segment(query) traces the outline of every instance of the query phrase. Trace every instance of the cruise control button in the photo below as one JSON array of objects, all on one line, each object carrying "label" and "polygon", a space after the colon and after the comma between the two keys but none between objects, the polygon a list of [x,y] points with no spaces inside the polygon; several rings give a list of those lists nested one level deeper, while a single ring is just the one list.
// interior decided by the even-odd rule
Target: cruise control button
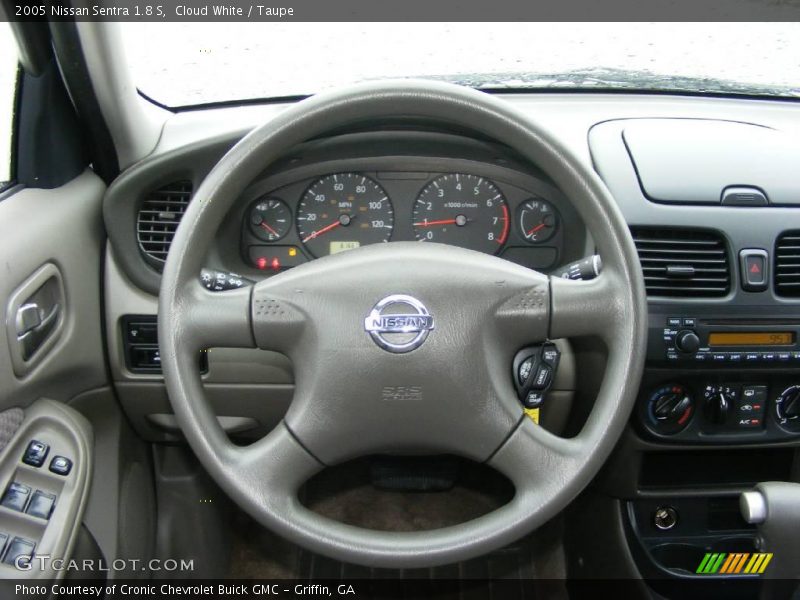
[{"label": "cruise control button", "polygon": [[557,365],[560,357],[560,353],[555,345],[549,344],[543,347],[542,354],[542,360],[553,368],[557,368]]},{"label": "cruise control button", "polygon": [[535,357],[530,357],[521,363],[518,370],[518,378],[520,386],[525,384],[529,377],[533,368],[535,360]]},{"label": "cruise control button", "polygon": [[523,404],[524,404],[526,408],[539,408],[544,400],[544,393],[541,391],[537,391],[533,390],[528,392],[528,393]]},{"label": "cruise control button", "polygon": [[552,375],[552,368],[547,365],[540,365],[530,387],[536,390],[541,390],[547,388],[550,383]]},{"label": "cruise control button", "polygon": [[26,464],[36,467],[41,467],[45,460],[49,451],[49,446],[42,442],[33,439],[28,445],[23,456],[22,461]]}]

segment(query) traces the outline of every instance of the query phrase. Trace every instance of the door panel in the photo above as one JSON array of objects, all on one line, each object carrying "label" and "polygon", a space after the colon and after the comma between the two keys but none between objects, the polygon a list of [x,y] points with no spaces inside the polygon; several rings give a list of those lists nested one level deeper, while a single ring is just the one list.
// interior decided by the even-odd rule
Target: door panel
[{"label": "door panel", "polygon": [[40,397],[66,401],[85,391],[108,385],[102,339],[101,278],[101,253],[104,237],[101,214],[101,202],[105,186],[96,175],[87,171],[63,186],[53,189],[11,189],[0,197],[0,309],[3,315],[3,325],[0,329],[0,410],[14,406],[25,407]]}]

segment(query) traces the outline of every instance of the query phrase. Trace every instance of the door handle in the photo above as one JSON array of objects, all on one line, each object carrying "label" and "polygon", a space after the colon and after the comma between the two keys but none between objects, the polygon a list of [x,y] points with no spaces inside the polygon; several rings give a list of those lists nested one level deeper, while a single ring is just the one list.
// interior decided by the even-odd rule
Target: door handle
[{"label": "door handle", "polygon": [[7,338],[13,370],[17,377],[23,377],[42,360],[56,344],[64,327],[68,315],[62,275],[54,263],[46,263],[21,284],[11,295],[6,306],[5,321]]},{"label": "door handle", "polygon": [[[60,312],[60,304],[56,303],[44,317],[42,317],[43,311],[35,303],[28,304],[20,308],[20,312],[26,307],[34,307],[28,309],[29,326],[17,339],[20,344],[23,360],[28,360],[41,346],[53,330],[58,320]],[[18,311],[18,319],[21,317]]]}]

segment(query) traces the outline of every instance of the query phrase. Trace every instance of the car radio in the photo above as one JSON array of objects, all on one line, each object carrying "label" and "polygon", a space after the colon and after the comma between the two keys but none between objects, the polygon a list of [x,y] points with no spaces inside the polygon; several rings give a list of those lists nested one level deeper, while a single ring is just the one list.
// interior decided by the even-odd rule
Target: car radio
[{"label": "car radio", "polygon": [[797,342],[800,337],[800,323],[761,320],[703,319],[676,316],[666,317],[663,329],[663,344],[660,358],[669,362],[677,361],[684,364],[713,365],[781,366],[793,368],[800,367],[800,347]]}]

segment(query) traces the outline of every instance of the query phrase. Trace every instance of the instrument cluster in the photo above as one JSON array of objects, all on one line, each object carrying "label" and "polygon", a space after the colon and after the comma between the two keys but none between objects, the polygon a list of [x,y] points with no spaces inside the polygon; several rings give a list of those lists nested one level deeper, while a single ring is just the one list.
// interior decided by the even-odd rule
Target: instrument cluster
[{"label": "instrument cluster", "polygon": [[242,252],[249,265],[258,269],[276,271],[295,266],[306,261],[372,244],[400,241],[438,242],[501,256],[533,268],[544,269],[555,265],[563,242],[562,218],[552,201],[537,194],[475,174],[464,172],[432,173],[399,173],[334,172],[322,175],[306,182],[302,189],[291,185],[260,195],[249,203],[242,228]]}]

